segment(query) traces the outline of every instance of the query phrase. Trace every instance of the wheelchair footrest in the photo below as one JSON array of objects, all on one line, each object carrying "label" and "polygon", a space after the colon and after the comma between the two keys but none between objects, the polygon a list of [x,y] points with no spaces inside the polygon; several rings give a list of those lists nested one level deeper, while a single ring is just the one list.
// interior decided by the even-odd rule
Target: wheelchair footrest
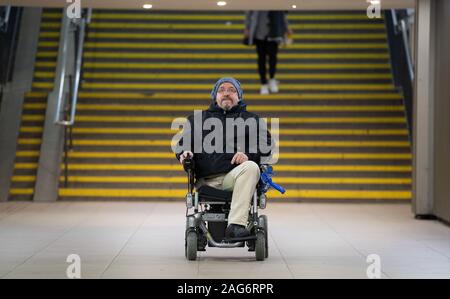
[{"label": "wheelchair footrest", "polygon": [[246,241],[255,240],[257,239],[257,237],[253,235],[253,236],[242,237],[238,238],[225,238],[224,237],[223,242],[230,243]]}]

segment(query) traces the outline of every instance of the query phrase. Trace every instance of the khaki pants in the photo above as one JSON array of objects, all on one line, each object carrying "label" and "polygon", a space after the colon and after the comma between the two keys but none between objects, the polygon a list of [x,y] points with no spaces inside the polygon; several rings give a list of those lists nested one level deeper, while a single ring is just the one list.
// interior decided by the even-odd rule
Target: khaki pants
[{"label": "khaki pants", "polygon": [[202,178],[197,181],[196,188],[206,184],[207,185],[219,189],[229,191],[233,191],[232,200],[228,220],[228,224],[235,224],[247,226],[248,216],[250,206],[256,187],[260,177],[260,172],[259,167],[254,161],[246,161],[236,167],[228,173],[210,178]]}]

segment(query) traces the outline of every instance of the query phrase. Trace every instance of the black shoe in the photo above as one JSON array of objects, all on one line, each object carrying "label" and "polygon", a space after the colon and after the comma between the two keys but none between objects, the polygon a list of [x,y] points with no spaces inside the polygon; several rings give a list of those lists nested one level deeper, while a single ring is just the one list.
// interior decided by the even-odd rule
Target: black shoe
[{"label": "black shoe", "polygon": [[226,239],[235,238],[241,238],[250,236],[250,232],[244,227],[246,226],[234,224],[230,224],[226,229],[225,233],[225,237]]}]

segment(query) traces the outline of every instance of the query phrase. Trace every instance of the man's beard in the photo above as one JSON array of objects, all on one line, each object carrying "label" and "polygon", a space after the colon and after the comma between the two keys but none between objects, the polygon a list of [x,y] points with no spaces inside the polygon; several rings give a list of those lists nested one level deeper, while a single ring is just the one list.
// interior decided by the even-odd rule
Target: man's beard
[{"label": "man's beard", "polygon": [[226,111],[228,111],[233,107],[230,105],[226,105],[224,107],[223,105],[223,109]]},{"label": "man's beard", "polygon": [[233,101],[229,98],[226,98],[222,99],[222,103],[225,101],[223,100],[228,100],[229,101],[229,105],[227,102],[227,104],[222,104],[222,109],[227,110],[225,111],[229,111],[233,106]]}]

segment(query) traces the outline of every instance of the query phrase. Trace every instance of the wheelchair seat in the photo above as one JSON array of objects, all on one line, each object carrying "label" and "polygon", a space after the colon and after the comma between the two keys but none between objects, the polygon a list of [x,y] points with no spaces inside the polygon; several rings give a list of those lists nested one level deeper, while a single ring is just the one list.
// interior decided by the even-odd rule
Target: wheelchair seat
[{"label": "wheelchair seat", "polygon": [[207,185],[202,185],[204,186],[199,187],[197,191],[198,193],[200,203],[201,202],[222,202],[224,203],[231,202],[233,192],[231,191],[226,191],[218,189],[212,187]]}]

